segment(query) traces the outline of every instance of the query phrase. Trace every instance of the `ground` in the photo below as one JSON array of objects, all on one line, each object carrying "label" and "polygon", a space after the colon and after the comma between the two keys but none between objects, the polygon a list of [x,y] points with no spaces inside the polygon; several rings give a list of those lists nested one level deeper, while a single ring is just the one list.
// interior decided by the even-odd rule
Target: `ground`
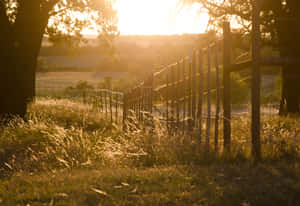
[{"label": "ground", "polygon": [[264,205],[287,205],[296,206],[300,205],[299,128],[299,117],[288,117],[284,118],[273,117],[263,122],[263,161],[255,165],[250,156],[248,130],[248,121],[239,119],[233,126],[233,150],[231,155],[217,155],[212,151],[208,154],[193,138],[180,136],[167,136],[163,128],[159,126],[149,131],[136,123],[130,123],[136,126],[135,130],[123,132],[121,126],[109,124],[101,113],[97,113],[92,106],[61,99],[59,100],[41,98],[29,107],[28,121],[16,119],[9,125],[2,127],[0,133],[0,151],[1,155],[0,202],[4,205],[223,205],[259,206]]}]

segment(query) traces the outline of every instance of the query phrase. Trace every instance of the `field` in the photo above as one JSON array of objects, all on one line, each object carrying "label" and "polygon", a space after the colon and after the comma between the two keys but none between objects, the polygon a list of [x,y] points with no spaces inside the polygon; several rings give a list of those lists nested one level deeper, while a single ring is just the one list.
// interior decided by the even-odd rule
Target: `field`
[{"label": "field", "polygon": [[129,123],[132,130],[124,132],[121,125],[112,125],[106,121],[104,115],[98,112],[90,105],[73,102],[67,99],[58,100],[46,98],[38,98],[35,103],[30,106],[26,122],[17,118],[8,125],[1,128],[0,147],[1,157],[0,202],[4,205],[223,205],[259,206],[264,205],[285,205],[298,206],[300,202],[300,169],[299,165],[300,155],[300,124],[299,117],[266,117],[263,122],[263,162],[254,165],[250,156],[250,149],[249,120],[242,117],[233,121],[233,145],[231,154],[217,155],[213,152],[208,152],[200,145],[196,137],[184,136],[168,136],[164,127],[157,119],[154,130],[138,123],[134,118]]},{"label": "field", "polygon": [[129,73],[123,72],[38,72],[36,78],[36,90],[37,94],[45,93],[50,92],[48,93],[62,92],[65,88],[76,85],[79,81],[84,81],[88,82],[92,85],[97,86],[100,82],[104,80],[105,77],[112,77],[113,80],[118,80],[122,78],[127,78],[128,74]]}]

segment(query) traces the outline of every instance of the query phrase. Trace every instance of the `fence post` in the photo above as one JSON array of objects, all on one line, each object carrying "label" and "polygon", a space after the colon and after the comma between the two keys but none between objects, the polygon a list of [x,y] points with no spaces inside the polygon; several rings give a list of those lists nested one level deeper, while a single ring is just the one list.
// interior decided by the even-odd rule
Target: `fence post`
[{"label": "fence post", "polygon": [[115,122],[118,123],[118,98],[119,100],[118,95],[120,94],[115,93],[115,102],[116,100],[115,107],[116,105],[115,114],[115,120],[116,118]]},{"label": "fence post", "polygon": [[100,103],[101,107],[99,108],[101,108],[101,112],[105,112],[104,111],[103,107],[104,108],[103,106],[103,101],[101,88],[99,92],[100,99]]},{"label": "fence post", "polygon": [[136,118],[138,119],[138,91],[137,86],[134,90],[134,98],[133,96],[134,100],[134,109]]},{"label": "fence post", "polygon": [[109,93],[109,97],[110,111],[110,118],[112,124],[113,122],[113,117],[112,104],[112,92],[110,89]]},{"label": "fence post", "polygon": [[231,42],[230,26],[229,22],[224,22],[223,28],[224,44],[223,42],[224,47],[223,52],[223,88],[224,86],[223,95],[223,110],[224,118],[223,122],[224,128],[224,149],[226,152],[230,152],[231,138],[231,91],[230,76],[231,54],[231,49],[230,40]]},{"label": "fence post", "polygon": [[83,90],[83,104],[87,104],[87,100],[86,99],[87,97],[86,90]]},{"label": "fence post", "polygon": [[182,123],[183,135],[185,132],[185,125],[186,109],[186,77],[185,72],[186,74],[185,70],[186,62],[184,58],[182,64],[183,80],[183,118]]},{"label": "fence post", "polygon": [[127,93],[124,92],[123,95],[123,131],[126,131],[126,123],[127,115],[128,103],[129,99],[128,101],[129,94],[128,96]]},{"label": "fence post", "polygon": [[171,124],[172,132],[174,132],[175,125],[175,121],[173,120],[175,120],[174,116],[175,118],[175,100],[176,96],[175,83],[175,71],[176,65],[173,65],[171,69],[171,80],[172,84],[171,89],[172,92],[171,93],[172,97],[171,98],[172,102],[171,100],[171,115],[172,113]]},{"label": "fence post", "polygon": [[168,133],[169,131],[169,107],[168,109],[169,105],[169,101],[168,103],[169,99],[168,91],[169,89],[169,83],[168,78],[169,80],[168,75],[169,77],[168,65],[166,65],[166,91],[165,95],[166,101],[166,123]]},{"label": "fence post", "polygon": [[190,48],[189,53],[189,65],[188,82],[189,80],[188,89],[188,127],[190,134],[191,132],[193,127],[192,124],[192,52]]},{"label": "fence post", "polygon": [[105,111],[106,121],[108,118],[108,111],[107,98],[107,90],[105,89],[104,93],[105,107]]},{"label": "fence post", "polygon": [[203,70],[203,53],[201,48],[199,51],[199,88],[198,95],[199,93],[198,106],[198,112],[199,130],[199,143],[201,143],[202,139],[202,116],[203,98],[203,89],[204,85]]},{"label": "fence post", "polygon": [[209,151],[210,143],[210,133],[211,115],[211,51],[210,44],[207,48],[207,61],[208,59],[207,66],[208,66],[207,71],[207,114],[206,131],[206,147],[207,151]]},{"label": "fence post", "polygon": [[218,51],[218,41],[216,41],[215,44],[215,59],[216,77],[216,106],[215,123],[215,152],[218,153],[218,144],[219,126],[219,122],[220,104],[220,85],[219,72],[219,68]]},{"label": "fence post", "polygon": [[193,81],[192,90],[192,116],[193,120],[192,118],[192,123],[193,127],[195,127],[196,115],[196,77],[197,73],[196,68],[197,64],[196,66],[196,51],[194,51],[193,54],[193,78],[192,83]]},{"label": "fence post", "polygon": [[179,127],[180,123],[179,125],[180,117],[180,96],[179,94],[180,90],[179,92],[180,86],[180,62],[178,62],[177,65],[177,75],[176,82],[177,80],[176,91],[176,123],[177,121],[176,127],[177,132],[179,131]]},{"label": "fence post", "polygon": [[140,122],[143,122],[143,107],[144,97],[144,93],[143,88],[144,86],[141,82],[139,89],[139,116]]},{"label": "fence post", "polygon": [[140,116],[141,112],[140,114],[141,110],[140,111],[141,108],[141,104],[140,106],[141,100],[140,102],[141,98],[141,92],[140,88],[141,86],[139,81],[139,86],[137,88],[137,116],[139,123],[141,119]]},{"label": "fence post", "polygon": [[154,90],[153,92],[154,86],[154,73],[152,72],[151,74],[149,86],[150,86],[150,97],[149,102],[150,100],[150,106],[149,104],[150,108],[150,113],[153,114],[153,101],[154,97],[153,99]]},{"label": "fence post", "polygon": [[252,120],[251,124],[252,146],[252,154],[255,160],[255,161],[259,161],[261,158],[261,153],[260,130],[260,81],[261,77],[260,70],[260,9],[259,2],[260,1],[257,0],[253,1],[253,8],[252,29],[253,27],[252,36],[253,34],[252,41],[252,62],[253,60],[252,70],[252,116],[251,114]]}]

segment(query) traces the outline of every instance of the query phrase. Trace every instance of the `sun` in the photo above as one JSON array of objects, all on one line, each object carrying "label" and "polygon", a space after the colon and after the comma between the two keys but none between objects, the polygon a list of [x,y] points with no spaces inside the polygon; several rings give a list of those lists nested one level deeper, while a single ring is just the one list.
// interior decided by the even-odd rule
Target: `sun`
[{"label": "sun", "polygon": [[114,8],[118,11],[118,20],[119,18],[118,26],[121,34],[126,35],[165,35],[189,33],[201,33],[205,32],[206,27],[208,20],[208,14],[199,12],[199,5],[195,4],[191,6],[186,6],[180,9],[178,7],[178,0],[116,0]]}]

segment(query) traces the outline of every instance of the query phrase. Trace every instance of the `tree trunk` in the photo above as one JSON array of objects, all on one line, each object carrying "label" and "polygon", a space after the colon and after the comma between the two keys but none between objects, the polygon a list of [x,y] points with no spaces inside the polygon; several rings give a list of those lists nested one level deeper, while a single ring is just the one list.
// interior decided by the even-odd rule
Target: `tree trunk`
[{"label": "tree trunk", "polygon": [[13,57],[9,56],[2,56],[0,64],[1,64],[0,85],[0,117],[9,117],[17,115],[23,118],[26,112],[26,106],[24,92],[24,86],[23,88],[24,83],[21,72],[17,70],[16,64],[18,63],[13,61]]},{"label": "tree trunk", "polygon": [[0,69],[1,67],[0,82],[0,116],[13,116],[17,115],[23,118],[26,113],[27,104],[32,100],[34,96],[35,86],[35,72],[37,57],[36,52],[39,47],[27,49],[25,54],[23,49],[18,48],[14,48],[10,45],[10,49],[6,50],[2,49],[1,54]]},{"label": "tree trunk", "polygon": [[[300,111],[299,105],[300,89],[300,65],[294,64],[296,65],[283,65],[282,70],[282,102],[284,105],[281,109],[280,114],[293,113],[299,113]],[[279,38],[279,45],[280,53],[281,57],[286,58],[291,58],[300,59],[300,47],[299,49],[300,41],[299,37],[300,35],[300,23],[295,16],[292,17],[286,17],[279,20],[278,34]]]},{"label": "tree trunk", "polygon": [[45,28],[48,22],[48,15],[41,15],[40,4],[34,1],[29,3],[20,2],[20,7],[15,21],[13,24],[8,22],[0,7],[0,22],[4,29],[0,33],[0,93],[0,116],[9,117],[17,115],[23,118],[26,114],[27,104],[32,101],[35,95],[35,74],[37,62],[37,59],[41,45],[41,43]]},{"label": "tree trunk", "polygon": [[0,33],[0,46],[1,44],[0,51],[0,117],[6,117],[14,115],[24,116],[26,111],[26,105],[22,102],[24,102],[24,97],[22,89],[22,80],[21,75],[18,71],[16,65],[18,61],[14,57],[13,52],[14,52],[13,29],[12,25],[9,22],[4,12],[3,8],[0,4],[0,22],[2,27],[2,31]]}]

